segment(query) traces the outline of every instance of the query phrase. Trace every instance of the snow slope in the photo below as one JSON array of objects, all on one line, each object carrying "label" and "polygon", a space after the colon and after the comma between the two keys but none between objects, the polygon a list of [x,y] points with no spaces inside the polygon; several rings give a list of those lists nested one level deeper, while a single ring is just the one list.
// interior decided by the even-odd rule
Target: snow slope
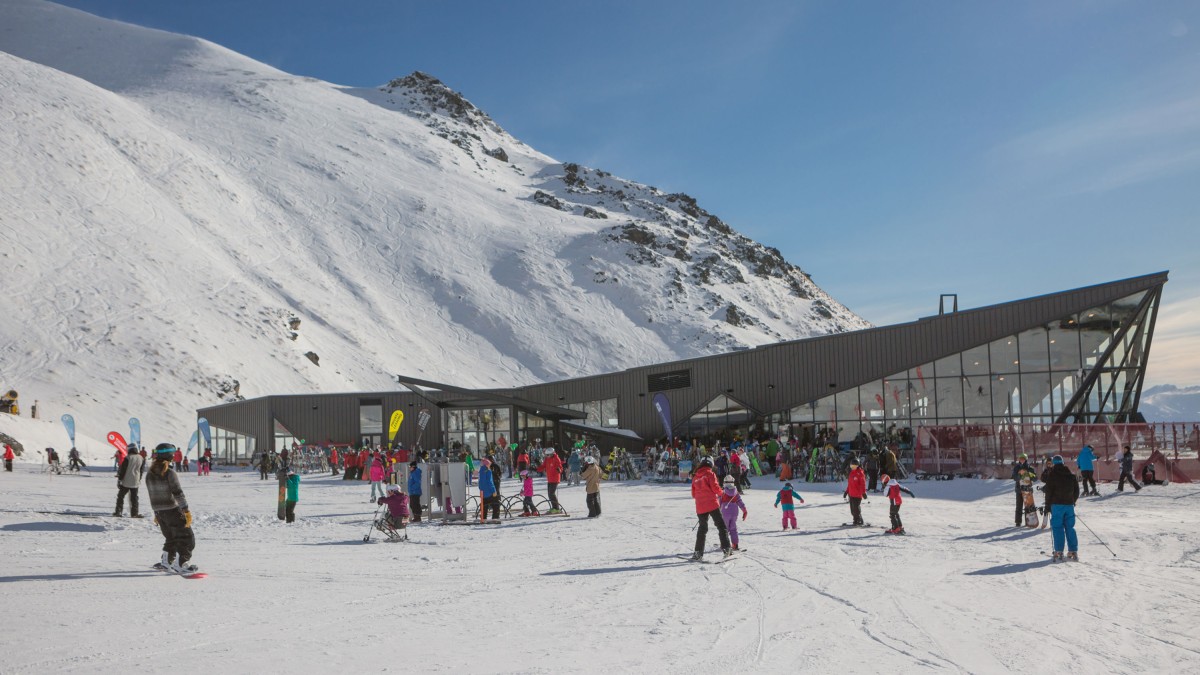
[{"label": "snow slope", "polygon": [[185,440],[196,408],[241,394],[390,389],[398,372],[474,386],[507,386],[601,372],[867,326],[772,249],[743,237],[687,195],[673,194],[543,155],[508,134],[482,111],[432,77],[417,73],[366,91],[289,75],[203,40],[115,22],[37,0],[0,0],[0,152],[9,160],[0,175],[0,254],[6,287],[0,298],[0,386],[40,400],[46,418],[72,411],[84,432],[98,437],[138,415],[148,439]]},{"label": "snow slope", "polygon": [[[1049,531],[1013,529],[1011,483],[968,480],[911,483],[918,497],[905,499],[902,514],[911,537],[888,537],[878,529],[842,529],[848,516],[839,485],[797,486],[808,502],[798,510],[799,531],[781,533],[773,500],[778,481],[762,478],[746,496],[750,517],[741,524],[744,555],[724,565],[698,565],[675,558],[692,546],[693,503],[685,486],[604,484],[601,519],[583,519],[584,495],[578,486],[560,491],[571,518],[518,519],[485,528],[427,523],[411,527],[410,544],[362,543],[372,510],[366,484],[306,475],[301,485],[297,524],[288,526],[274,519],[276,484],[247,471],[181,478],[196,519],[196,562],[212,576],[202,581],[182,580],[147,569],[158,557],[162,539],[150,521],[110,518],[116,488],[111,473],[50,478],[22,465],[15,474],[0,473],[0,574],[7,617],[0,671],[16,673],[217,672],[525,672],[1086,673],[1195,672],[1200,669],[1200,526],[1200,492],[1186,484],[1120,494],[1101,484],[1102,498],[1082,500],[1078,513],[1118,554],[1114,557],[1080,524],[1082,564],[1052,564],[1038,552],[1051,548]],[[873,496],[864,513],[877,527],[888,520],[884,500]]]}]

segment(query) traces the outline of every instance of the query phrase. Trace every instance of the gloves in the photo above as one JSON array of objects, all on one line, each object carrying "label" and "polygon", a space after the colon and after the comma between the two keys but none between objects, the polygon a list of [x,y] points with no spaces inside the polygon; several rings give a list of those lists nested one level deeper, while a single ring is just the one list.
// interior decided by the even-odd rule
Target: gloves
[{"label": "gloves", "polygon": [[780,505],[776,504],[775,503],[774,508],[778,509]]},{"label": "gloves", "polygon": [[743,512],[742,516],[742,520],[745,521],[748,515],[748,512]]},{"label": "gloves", "polygon": [[805,504],[805,501],[802,499],[800,499],[800,503],[803,504]]},{"label": "gloves", "polygon": [[184,511],[185,525],[190,528],[192,524],[193,520],[192,514],[188,511]]},{"label": "gloves", "polygon": [[843,499],[846,500],[848,499],[848,492],[844,492],[843,495]]}]

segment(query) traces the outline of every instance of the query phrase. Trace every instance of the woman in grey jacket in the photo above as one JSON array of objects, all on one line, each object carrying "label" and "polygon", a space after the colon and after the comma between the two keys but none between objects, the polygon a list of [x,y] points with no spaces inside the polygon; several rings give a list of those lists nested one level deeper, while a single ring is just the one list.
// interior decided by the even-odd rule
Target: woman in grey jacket
[{"label": "woman in grey jacket", "polygon": [[154,462],[145,478],[151,506],[155,513],[155,521],[159,526],[165,539],[161,564],[166,569],[177,572],[195,572],[197,568],[189,563],[195,544],[194,534],[191,529],[192,517],[177,475],[171,466],[176,448],[171,443],[161,443],[154,450]]}]

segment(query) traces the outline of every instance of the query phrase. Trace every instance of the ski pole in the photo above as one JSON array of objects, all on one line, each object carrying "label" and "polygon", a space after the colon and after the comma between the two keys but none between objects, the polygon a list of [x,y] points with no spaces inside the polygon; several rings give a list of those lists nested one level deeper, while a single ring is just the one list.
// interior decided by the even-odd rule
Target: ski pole
[{"label": "ski pole", "polygon": [[1117,557],[1117,555],[1087,524],[1076,514],[1076,519],[1086,527],[1107,550],[1115,557]]},{"label": "ski pole", "polygon": [[369,542],[370,537],[374,528],[374,524],[377,518],[379,511],[383,508],[381,504],[372,516],[368,531],[363,538],[363,542]]}]

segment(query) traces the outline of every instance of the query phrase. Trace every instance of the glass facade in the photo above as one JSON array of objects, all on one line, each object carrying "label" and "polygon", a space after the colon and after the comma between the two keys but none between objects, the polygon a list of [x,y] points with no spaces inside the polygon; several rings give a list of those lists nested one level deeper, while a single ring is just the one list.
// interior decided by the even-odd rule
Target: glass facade
[{"label": "glass facade", "polygon": [[616,398],[607,399],[582,403],[567,404],[560,407],[587,413],[586,424],[597,427],[614,428],[619,427],[619,422]]},{"label": "glass facade", "polygon": [[382,401],[378,399],[361,399],[359,403],[359,419],[360,441],[361,445],[379,446],[384,438],[383,431],[383,410]]},{"label": "glass facade", "polygon": [[729,396],[718,395],[688,419],[682,431],[689,438],[713,438],[730,442],[735,436],[748,437],[750,427],[756,416],[750,409]]},{"label": "glass facade", "polygon": [[[255,437],[238,433],[217,427],[211,425],[212,454],[216,462],[226,464],[235,464],[239,462],[249,462],[256,451],[256,441]],[[198,452],[203,453],[202,448]]]},{"label": "glass facade", "polygon": [[[1139,394],[1157,291],[1140,293],[1009,336],[823,398],[771,416],[770,425],[777,430],[786,425],[822,424],[838,431],[839,441],[850,441],[861,432],[886,434],[894,429],[936,425],[1079,422],[1127,422]],[[689,423],[689,431],[710,428],[708,407]],[[723,396],[710,405],[719,417]]]},{"label": "glass facade", "polygon": [[502,435],[510,443],[511,407],[479,408],[449,409],[444,410],[443,428],[446,430],[448,449],[468,451],[479,458],[488,446],[498,441]]},{"label": "glass facade", "polygon": [[284,426],[278,419],[273,419],[274,451],[279,452],[285,449],[290,449],[295,444],[302,444],[302,440],[297,437]]}]

